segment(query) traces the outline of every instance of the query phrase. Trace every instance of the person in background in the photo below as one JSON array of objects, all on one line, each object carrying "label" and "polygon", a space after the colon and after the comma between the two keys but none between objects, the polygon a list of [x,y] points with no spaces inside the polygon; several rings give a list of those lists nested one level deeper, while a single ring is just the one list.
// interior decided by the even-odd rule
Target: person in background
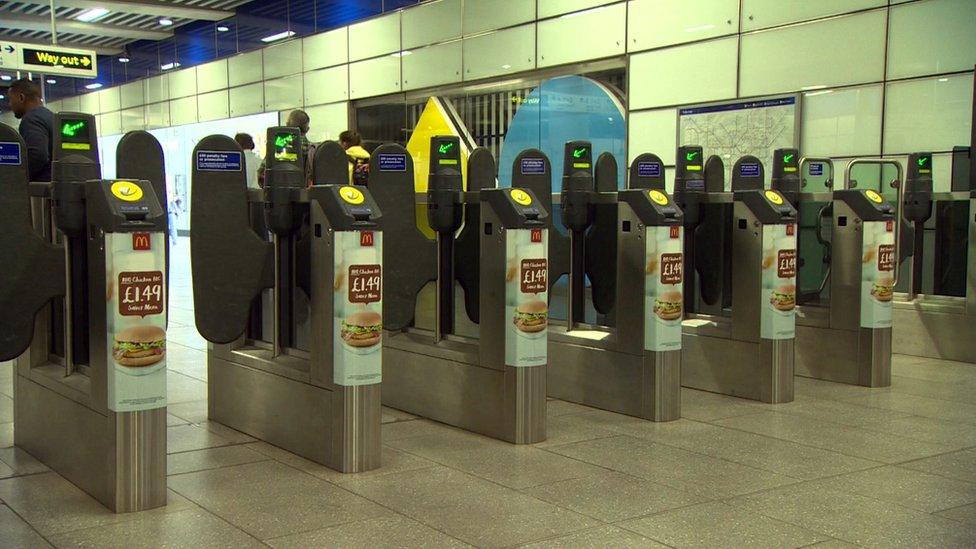
[{"label": "person in background", "polygon": [[[307,138],[307,134],[310,126],[310,117],[304,110],[296,109],[289,113],[286,121],[285,126],[299,128],[301,136],[301,145],[305,164],[304,168],[308,185],[312,185],[313,166],[313,162],[315,151],[315,145],[310,142]],[[264,187],[264,173],[267,165],[263,160],[258,171],[260,187]]]},{"label": "person in background", "polygon": [[43,105],[40,86],[29,79],[24,78],[15,81],[11,84],[8,91],[10,107],[17,119],[20,119],[19,132],[27,146],[27,162],[30,181],[51,181],[51,165],[53,153],[53,113]]},{"label": "person in background", "polygon": [[346,152],[349,163],[349,180],[350,184],[365,186],[368,182],[370,153],[362,147],[362,139],[359,133],[352,130],[347,130],[340,133],[339,138],[339,143]]},{"label": "person in background", "polygon": [[244,153],[245,165],[244,167],[246,172],[248,188],[256,189],[261,188],[258,181],[258,171],[261,165],[262,160],[255,151],[255,143],[253,138],[250,134],[244,133],[237,133],[234,138],[236,142],[240,145]]}]

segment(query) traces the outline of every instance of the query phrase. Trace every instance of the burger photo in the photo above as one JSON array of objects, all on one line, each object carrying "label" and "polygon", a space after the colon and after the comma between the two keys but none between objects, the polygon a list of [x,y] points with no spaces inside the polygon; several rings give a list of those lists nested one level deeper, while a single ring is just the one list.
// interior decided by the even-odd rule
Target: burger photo
[{"label": "burger photo", "polygon": [[158,363],[164,358],[166,347],[166,333],[162,328],[150,325],[129,327],[115,333],[112,351],[114,360],[120,365],[131,367],[144,367]]},{"label": "burger photo", "polygon": [[782,311],[789,311],[794,309],[796,303],[795,296],[795,285],[791,284],[784,284],[772,290],[770,302],[775,309]]},{"label": "burger photo", "polygon": [[382,338],[382,318],[380,314],[372,311],[360,311],[349,315],[342,321],[340,336],[345,343],[353,347],[365,348],[373,346],[380,343]]},{"label": "burger photo", "polygon": [[683,296],[681,292],[674,290],[662,292],[654,301],[653,311],[657,316],[663,320],[676,320],[682,317]]},{"label": "burger photo", "polygon": [[873,283],[870,293],[875,299],[881,302],[888,302],[892,300],[893,296],[893,278],[882,278]]},{"label": "burger photo", "polygon": [[518,330],[528,333],[537,333],[542,331],[547,327],[548,319],[548,307],[546,302],[541,300],[533,300],[521,304],[516,309],[513,322]]}]

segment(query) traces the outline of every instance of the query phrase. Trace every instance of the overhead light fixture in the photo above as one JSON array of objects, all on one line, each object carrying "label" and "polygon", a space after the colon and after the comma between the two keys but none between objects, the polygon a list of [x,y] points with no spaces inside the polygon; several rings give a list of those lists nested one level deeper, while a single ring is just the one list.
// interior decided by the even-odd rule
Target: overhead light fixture
[{"label": "overhead light fixture", "polygon": [[162,18],[158,20],[158,24],[162,26],[169,26],[173,25],[173,23],[172,19],[166,18]]},{"label": "overhead light fixture", "polygon": [[177,68],[181,66],[181,64],[177,62],[171,62],[160,66],[160,68],[165,71],[166,70],[170,70],[174,68]]},{"label": "overhead light fixture", "polygon": [[0,100],[4,99],[6,97],[2,94],[0,94]]},{"label": "overhead light fixture", "polygon": [[216,27],[216,31],[219,32],[227,32],[230,30],[228,26],[223,25],[219,25]]},{"label": "overhead light fixture", "polygon": [[5,74],[1,75],[0,76],[0,80],[7,81],[9,81],[13,79],[12,76]]},{"label": "overhead light fixture", "polygon": [[397,52],[391,54],[391,56],[396,57],[403,57],[407,56],[412,55],[412,51],[406,50],[405,51]]},{"label": "overhead light fixture", "polygon": [[289,30],[261,38],[261,41],[267,43],[272,42],[293,36],[297,33]]},{"label": "overhead light fixture", "polygon": [[950,79],[942,77],[944,78],[938,78],[938,82],[948,82],[948,80]]},{"label": "overhead light fixture", "polygon": [[128,57],[129,56],[123,55],[118,58],[118,62],[122,63],[126,63],[130,62],[130,58]]},{"label": "overhead light fixture", "polygon": [[501,67],[501,68],[506,70],[511,68],[512,66],[509,64],[503,64]]},{"label": "overhead light fixture", "polygon": [[827,87],[826,85],[810,85],[812,86],[807,86],[801,87],[801,91],[805,91],[823,89]]},{"label": "overhead light fixture", "polygon": [[47,79],[46,82],[48,84],[56,84],[56,80],[54,79]]},{"label": "overhead light fixture", "polygon": [[92,83],[91,83],[84,86],[86,89],[93,90],[100,88],[104,85],[103,84],[96,82]]},{"label": "overhead light fixture", "polygon": [[104,16],[109,13],[108,9],[99,7],[86,10],[82,12],[75,17],[76,20],[84,22],[91,22],[96,20]]}]

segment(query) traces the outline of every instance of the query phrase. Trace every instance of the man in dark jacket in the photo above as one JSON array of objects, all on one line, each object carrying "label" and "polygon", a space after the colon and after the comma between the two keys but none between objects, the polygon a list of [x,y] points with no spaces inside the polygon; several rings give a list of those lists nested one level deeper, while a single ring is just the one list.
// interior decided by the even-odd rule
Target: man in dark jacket
[{"label": "man in dark jacket", "polygon": [[21,120],[19,131],[27,146],[28,152],[28,165],[30,181],[50,181],[53,143],[53,113],[42,104],[41,89],[37,84],[25,78],[12,83],[8,91],[10,106],[16,117]]}]

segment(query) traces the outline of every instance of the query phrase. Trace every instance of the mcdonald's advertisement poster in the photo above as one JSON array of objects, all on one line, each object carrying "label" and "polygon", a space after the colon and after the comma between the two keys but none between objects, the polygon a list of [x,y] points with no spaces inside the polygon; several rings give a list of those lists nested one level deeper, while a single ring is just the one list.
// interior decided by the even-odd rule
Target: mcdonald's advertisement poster
[{"label": "mcdonald's advertisement poster", "polygon": [[789,223],[780,225],[768,225],[764,227],[762,235],[762,248],[763,252],[761,268],[762,296],[760,324],[760,336],[765,339],[790,339],[795,337],[797,256],[796,251],[796,224]]},{"label": "mcdonald's advertisement poster", "polygon": [[343,386],[352,386],[376,384],[382,382],[382,295],[383,291],[382,234],[376,231],[336,231],[335,238],[333,284],[334,294],[333,343],[334,383]]},{"label": "mcdonald's advertisement poster", "polygon": [[892,302],[894,289],[895,249],[893,221],[868,221],[863,223],[863,232],[860,303],[861,309],[860,326],[866,328],[888,328],[892,326]]},{"label": "mcdonald's advertisement poster", "polygon": [[165,255],[166,237],[162,232],[138,233],[110,233],[105,235],[106,263],[106,294],[108,397],[109,409],[118,412],[139,411],[165,407],[167,390],[166,363],[166,300]]},{"label": "mcdonald's advertisement poster", "polygon": [[506,231],[506,258],[507,262],[505,290],[507,327],[505,333],[506,365],[514,367],[526,367],[546,365],[548,355],[548,263],[547,230],[541,229],[515,229]]},{"label": "mcdonald's advertisement poster", "polygon": [[645,350],[652,351],[680,350],[682,341],[683,293],[683,250],[682,227],[676,226],[646,227],[645,249],[645,303],[644,340]]}]

